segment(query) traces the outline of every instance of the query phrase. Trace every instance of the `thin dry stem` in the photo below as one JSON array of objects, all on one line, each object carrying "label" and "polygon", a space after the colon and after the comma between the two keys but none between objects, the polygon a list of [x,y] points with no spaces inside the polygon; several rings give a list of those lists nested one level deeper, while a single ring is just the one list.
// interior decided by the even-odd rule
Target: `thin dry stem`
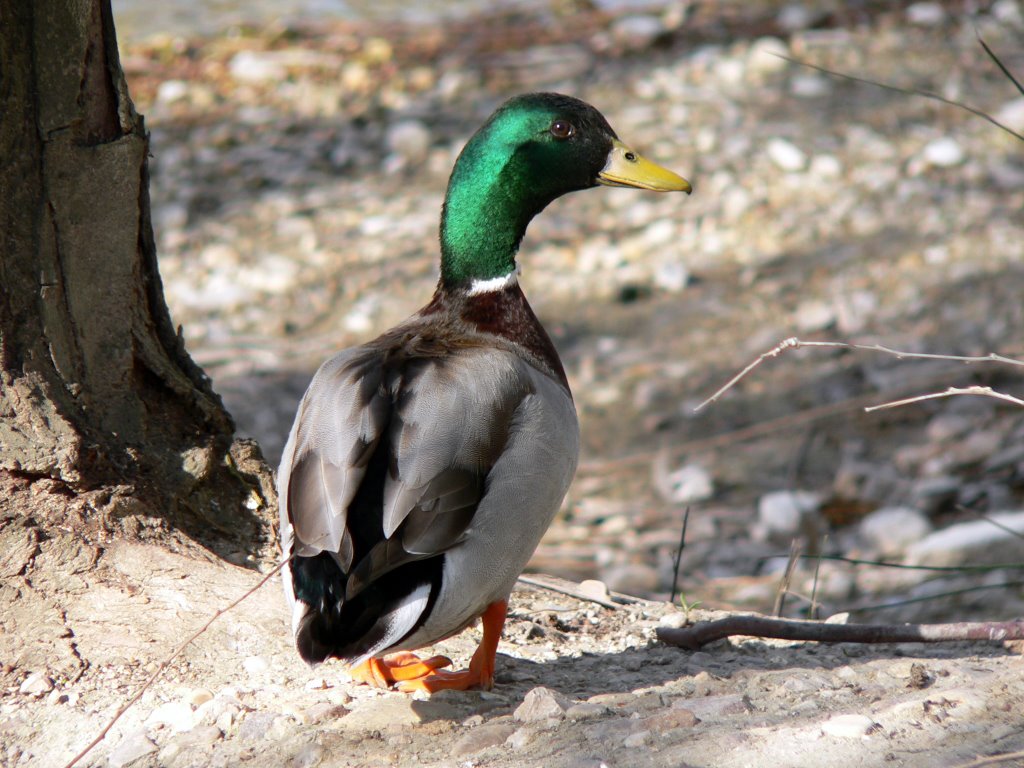
[{"label": "thin dry stem", "polygon": [[[897,357],[899,359],[919,359],[942,360],[972,364],[993,362],[1024,367],[1024,361],[994,353],[978,356],[967,356],[911,352],[892,348],[877,344],[870,345],[833,341],[805,341],[795,337],[790,337],[783,340],[770,350],[760,355],[729,380],[713,394],[694,409],[694,413],[718,400],[730,389],[765,361],[776,357],[788,350],[802,348],[832,348],[879,352]],[[945,392],[922,396],[920,399],[930,399],[958,394],[976,394],[988,396],[1024,405],[1024,402],[1005,394],[994,391],[987,387],[951,388]],[[883,408],[914,402],[914,397],[888,404],[866,407],[867,412]]]},{"label": "thin dry stem", "polygon": [[523,584],[576,598],[580,600],[594,603],[610,609],[619,610],[623,606],[610,600],[586,594],[577,587],[569,582],[561,584],[522,575],[516,580]]},{"label": "thin dry stem", "polygon": [[802,547],[800,543],[797,539],[793,539],[786,567],[782,578],[778,586],[775,603],[773,609],[773,615],[780,618],[784,607],[785,598],[789,590],[796,567],[800,560]]},{"label": "thin dry stem", "polygon": [[[774,55],[796,64],[836,77],[850,81],[874,86],[901,94],[919,96],[962,109],[981,118],[1000,129],[1020,140],[1024,141],[1024,136],[997,120],[991,115],[980,109],[958,101],[947,98],[937,93],[920,89],[908,88],[897,86],[839,72],[814,64],[779,54]],[[995,60],[1015,85],[1019,85],[997,58]],[[995,58],[986,44],[981,40],[982,45],[991,56]]]},{"label": "thin dry stem", "polygon": [[193,642],[208,630],[211,625],[220,617],[234,608],[258,590],[282,569],[288,561],[284,560],[270,571],[252,588],[225,608],[219,610],[195,632],[190,636],[162,661],[156,670],[127,702],[121,706],[112,718],[93,740],[67,764],[64,768],[72,768],[105,738],[107,734],[116,723],[142,696],[162,674],[171,663]]},{"label": "thin dry stem", "polygon": [[990,387],[974,385],[967,387],[950,387],[941,392],[929,393],[871,406],[865,408],[866,413],[879,410],[898,407],[923,401],[962,395],[974,395],[990,397],[1024,407],[1024,401],[1011,395],[994,390]]},{"label": "thin dry stem", "polygon": [[990,766],[1017,760],[1024,760],[1024,750],[981,757],[967,763],[962,764],[956,768],[982,768],[985,766]]}]

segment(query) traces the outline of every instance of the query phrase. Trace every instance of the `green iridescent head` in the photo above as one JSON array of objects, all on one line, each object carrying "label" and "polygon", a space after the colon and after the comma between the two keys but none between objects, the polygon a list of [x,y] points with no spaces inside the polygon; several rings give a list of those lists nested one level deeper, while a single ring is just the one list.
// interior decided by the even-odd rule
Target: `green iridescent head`
[{"label": "green iridescent head", "polygon": [[561,94],[537,93],[514,97],[501,106],[466,144],[455,165],[449,183],[441,221],[442,281],[449,288],[507,275],[515,270],[515,255],[530,220],[548,204],[565,193],[601,185],[630,186],[661,191],[691,191],[686,180],[646,160],[621,143],[601,113],[587,103]]}]

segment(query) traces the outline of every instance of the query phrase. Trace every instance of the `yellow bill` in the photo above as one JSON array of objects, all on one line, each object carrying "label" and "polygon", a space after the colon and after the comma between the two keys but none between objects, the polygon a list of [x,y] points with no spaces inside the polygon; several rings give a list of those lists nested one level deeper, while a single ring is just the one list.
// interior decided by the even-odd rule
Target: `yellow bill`
[{"label": "yellow bill", "polygon": [[606,166],[598,175],[598,182],[606,186],[632,187],[662,192],[675,191],[683,191],[689,194],[692,190],[691,184],[684,178],[644,158],[617,139],[613,139],[613,148],[609,154]]}]

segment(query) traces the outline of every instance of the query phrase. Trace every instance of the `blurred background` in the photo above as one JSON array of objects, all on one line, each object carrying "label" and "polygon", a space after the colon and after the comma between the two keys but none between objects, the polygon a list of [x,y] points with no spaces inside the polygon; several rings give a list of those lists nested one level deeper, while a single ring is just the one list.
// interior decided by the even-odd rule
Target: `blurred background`
[{"label": "blurred background", "polygon": [[[963,109],[822,73],[787,58],[972,104],[1024,132],[1024,98],[977,42],[981,35],[1011,71],[1024,78],[1024,16],[1020,2],[467,2],[420,3],[414,15],[392,2],[114,2],[128,84],[152,134],[152,198],[162,277],[172,316],[245,434],[258,438],[269,461],[277,462],[298,401],[318,363],[336,351],[371,338],[429,301],[438,274],[437,225],[448,173],[464,141],[503,99],[540,88],[571,93],[599,107],[623,139],[694,182],[691,199],[606,188],[562,198],[533,223],[521,250],[522,285],[563,356],[581,417],[583,452],[578,477],[530,569],[574,579],[599,578],[615,591],[671,598],[684,511],[690,514],[677,582],[689,603],[771,612],[794,540],[808,558],[793,575],[783,610],[789,616],[853,611],[855,620],[1001,618],[1024,614],[1024,410],[990,398],[956,397],[867,414],[863,406],[974,383],[1024,397],[1019,366],[904,359],[869,351],[804,349],[768,361],[707,409],[693,410],[739,369],[786,337],[883,345],[912,352],[1024,356],[1024,143]],[[820,554],[976,571],[908,570],[816,559]]]}]

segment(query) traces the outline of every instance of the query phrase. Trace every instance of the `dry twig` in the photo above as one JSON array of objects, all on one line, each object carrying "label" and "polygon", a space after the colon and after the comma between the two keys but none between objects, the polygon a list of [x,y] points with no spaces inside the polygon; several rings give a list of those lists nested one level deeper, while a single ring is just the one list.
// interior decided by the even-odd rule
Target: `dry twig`
[{"label": "dry twig", "polygon": [[688,505],[685,510],[679,544],[674,562],[673,569],[672,591],[670,597],[670,603],[675,603],[675,599],[678,586],[678,575],[681,563],[682,554],[684,549],[690,511],[690,507]]},{"label": "dry twig", "polygon": [[696,650],[711,642],[734,635],[739,635],[800,641],[868,643],[881,643],[975,641],[1000,641],[1024,639],[1024,620],[1004,622],[968,622],[948,624],[905,624],[901,625],[831,624],[821,622],[777,619],[753,615],[738,615],[681,628],[657,628],[657,636],[663,643]]},{"label": "dry twig", "polygon": [[1020,751],[1011,752],[981,757],[959,766],[956,768],[982,768],[985,766],[995,765],[1016,760],[1024,760],[1024,750]]},{"label": "dry twig", "polygon": [[[802,348],[832,348],[880,352],[894,356],[900,359],[917,359],[944,360],[968,364],[993,362],[1024,367],[1024,361],[993,353],[980,356],[965,356],[928,353],[918,353],[899,350],[876,344],[870,345],[833,341],[805,341],[795,337],[789,337],[778,343],[775,347],[760,355],[746,366],[709,397],[695,408],[695,412],[718,400],[730,389],[765,361],[776,357],[788,350]],[[995,391],[988,387],[975,387],[957,388],[951,387],[944,392],[909,398],[891,403],[865,407],[868,412],[882,408],[893,407],[921,400],[963,394],[977,394],[1005,400],[1024,406],[1024,401]]]},{"label": "dry twig", "polygon": [[786,567],[784,573],[777,590],[776,598],[772,612],[774,617],[781,617],[784,605],[785,596],[788,594],[793,575],[802,556],[801,552],[802,546],[797,539],[793,539],[791,543],[791,547]]},{"label": "dry twig", "polygon": [[[587,601],[615,610],[621,609],[622,605],[615,602],[585,593],[574,583],[561,580],[555,580],[553,576],[543,579],[522,575],[516,580],[520,583],[572,597],[582,601]],[[609,592],[614,597],[614,593]]]},{"label": "dry twig", "polygon": [[974,385],[967,387],[948,387],[945,391],[925,394],[871,406],[865,408],[866,413],[884,409],[892,408],[923,401],[961,395],[975,395],[991,397],[1024,407],[1024,401],[1014,396],[993,390],[991,387]]},{"label": "dry twig", "polygon": [[253,587],[225,608],[220,609],[194,633],[190,636],[162,661],[156,670],[127,702],[121,706],[112,718],[93,740],[67,764],[64,768],[72,768],[105,738],[107,734],[120,718],[133,706],[161,675],[166,669],[190,644],[207,631],[210,626],[220,617],[234,608],[258,590],[282,569],[288,561],[284,560],[270,571]]},{"label": "dry twig", "polygon": [[[894,92],[906,95],[919,96],[962,109],[984,120],[1020,140],[1024,141],[1024,136],[999,121],[991,115],[980,109],[952,99],[947,98],[937,93],[920,89],[902,87],[835,71],[821,66],[783,55],[774,54],[788,61],[823,73],[835,77],[858,83],[870,85]],[[1024,95],[1024,88],[979,35],[978,40],[986,53],[1019,91]]]}]

